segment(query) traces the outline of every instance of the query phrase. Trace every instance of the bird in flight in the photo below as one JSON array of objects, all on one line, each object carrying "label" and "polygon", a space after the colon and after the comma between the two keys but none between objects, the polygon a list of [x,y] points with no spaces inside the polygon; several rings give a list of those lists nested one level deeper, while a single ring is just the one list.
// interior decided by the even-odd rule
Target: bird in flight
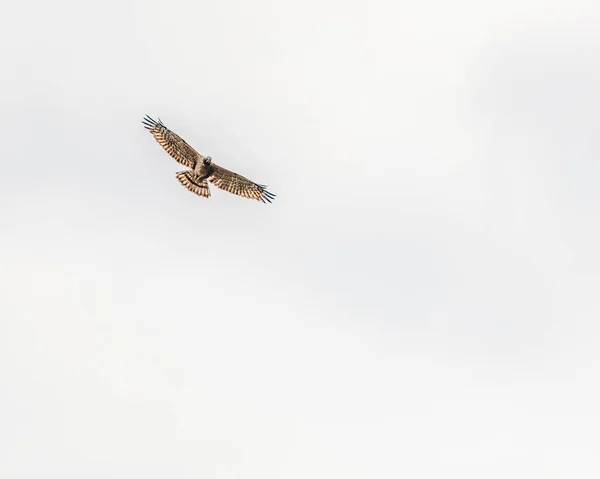
[{"label": "bird in flight", "polygon": [[210,156],[205,157],[200,154],[180,137],[165,126],[160,120],[156,121],[146,115],[142,122],[145,127],[168,154],[189,169],[175,173],[178,181],[191,192],[206,198],[210,197],[210,191],[207,180],[219,188],[234,194],[247,198],[270,203],[276,196],[266,190],[267,186],[258,184],[240,175],[215,164]]}]

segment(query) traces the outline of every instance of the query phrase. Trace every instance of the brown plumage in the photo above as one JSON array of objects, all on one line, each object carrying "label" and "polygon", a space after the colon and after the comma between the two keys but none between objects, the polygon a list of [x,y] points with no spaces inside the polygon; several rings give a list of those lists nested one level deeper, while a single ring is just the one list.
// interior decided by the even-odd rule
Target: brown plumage
[{"label": "brown plumage", "polygon": [[206,198],[210,197],[210,190],[206,179],[202,179],[196,175],[193,171],[189,170],[184,171],[176,172],[176,176],[180,183],[192,192],[200,196],[206,197]]},{"label": "brown plumage", "polygon": [[202,197],[210,198],[210,191],[207,180],[219,188],[239,196],[260,201],[271,203],[276,196],[266,190],[266,185],[260,185],[236,173],[230,171],[213,163],[210,156],[205,157],[201,155],[176,134],[168,129],[159,119],[158,123],[147,115],[142,122],[165,151],[177,161],[190,169],[176,173],[177,180],[190,191]]}]

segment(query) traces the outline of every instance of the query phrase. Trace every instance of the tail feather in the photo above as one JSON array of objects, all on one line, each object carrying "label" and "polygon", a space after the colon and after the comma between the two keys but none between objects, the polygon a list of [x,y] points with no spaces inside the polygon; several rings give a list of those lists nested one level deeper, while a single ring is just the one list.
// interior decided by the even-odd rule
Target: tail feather
[{"label": "tail feather", "polygon": [[179,182],[190,191],[196,194],[196,195],[208,198],[210,197],[210,190],[206,179],[202,180],[191,170],[186,170],[175,173]]}]

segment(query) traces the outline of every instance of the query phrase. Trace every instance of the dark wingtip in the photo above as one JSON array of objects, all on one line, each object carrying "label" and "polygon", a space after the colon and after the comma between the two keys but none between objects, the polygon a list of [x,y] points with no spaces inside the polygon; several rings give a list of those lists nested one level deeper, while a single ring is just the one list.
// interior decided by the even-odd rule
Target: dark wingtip
[{"label": "dark wingtip", "polygon": [[149,115],[145,115],[145,116],[142,121],[142,123],[146,129],[151,130],[157,123],[156,121],[152,119]]},{"label": "dark wingtip", "polygon": [[276,195],[266,190],[267,186],[268,185],[264,185],[255,183],[256,186],[261,190],[260,193],[261,193],[258,199],[264,203],[267,202],[271,203],[274,198],[275,200]]},{"label": "dark wingtip", "polygon": [[262,192],[261,199],[265,200],[270,203],[275,199],[276,195],[272,193],[265,190]]}]

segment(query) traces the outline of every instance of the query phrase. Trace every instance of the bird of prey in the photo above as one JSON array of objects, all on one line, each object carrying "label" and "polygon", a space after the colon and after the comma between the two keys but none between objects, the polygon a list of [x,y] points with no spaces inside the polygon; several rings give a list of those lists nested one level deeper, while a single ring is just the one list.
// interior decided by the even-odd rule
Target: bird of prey
[{"label": "bird of prey", "polygon": [[160,120],[156,121],[146,115],[142,122],[145,127],[168,154],[189,169],[175,173],[176,177],[182,185],[195,194],[207,198],[211,196],[207,180],[219,188],[234,194],[247,198],[270,203],[276,196],[266,190],[267,186],[255,183],[240,175],[230,171],[213,163],[210,156],[203,156],[176,134],[167,128]]}]

